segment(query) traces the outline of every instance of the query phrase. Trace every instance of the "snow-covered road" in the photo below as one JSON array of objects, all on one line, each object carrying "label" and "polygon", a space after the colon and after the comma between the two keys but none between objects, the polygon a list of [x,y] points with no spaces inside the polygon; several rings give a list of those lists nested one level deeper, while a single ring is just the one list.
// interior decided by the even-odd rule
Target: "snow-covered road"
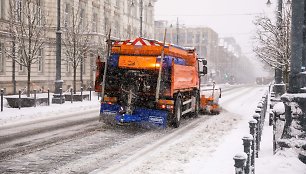
[{"label": "snow-covered road", "polygon": [[[232,159],[237,150],[242,151],[242,146],[241,137],[248,132],[248,124],[244,122],[249,120],[259,101],[267,88],[257,87],[241,87],[228,90],[222,94],[221,104],[223,108],[222,114],[212,116],[204,115],[197,119],[189,121],[177,130],[169,134],[149,145],[140,151],[134,154],[125,160],[117,164],[112,164],[108,169],[102,168],[92,173],[133,173],[137,174],[148,173],[161,173],[165,174],[180,173],[234,173],[233,161]],[[239,127],[245,127],[242,129]]]},{"label": "snow-covered road", "polygon": [[[194,119],[190,118],[182,121],[181,125],[178,129],[170,128],[162,130],[146,130],[138,128],[128,127],[111,127],[92,121],[82,124],[77,121],[81,116],[75,116],[75,119],[70,120],[75,113],[79,112],[81,107],[76,106],[73,110],[72,105],[64,104],[70,108],[66,112],[64,106],[56,112],[52,114],[43,112],[36,108],[32,110],[32,114],[43,113],[41,117],[36,116],[30,119],[28,114],[14,116],[4,119],[0,128],[0,138],[4,138],[10,136],[9,130],[18,135],[22,133],[23,128],[18,128],[18,125],[27,123],[29,129],[33,128],[59,125],[60,120],[64,120],[65,123],[73,122],[78,124],[72,125],[60,132],[53,132],[35,135],[30,142],[35,145],[36,142],[49,142],[48,137],[59,138],[51,144],[38,146],[30,151],[21,153],[17,152],[9,158],[5,159],[0,159],[0,173],[104,173],[124,173],[128,174],[133,173],[138,174],[164,173],[162,174],[173,173],[204,173],[223,174],[234,173],[233,160],[233,156],[238,152],[243,151],[241,137],[248,133],[248,122],[253,114],[258,102],[267,90],[267,87],[249,86],[240,86],[242,87],[231,88],[224,91],[220,100],[221,105],[223,109],[220,115],[202,115]],[[11,142],[14,149],[14,141],[19,141],[19,147],[25,146],[20,138],[11,137],[6,143],[0,143],[0,148]],[[92,102],[94,104],[84,103],[88,108],[82,106],[82,112],[93,110],[98,103]],[[84,114],[84,120],[93,118],[96,116],[89,114]],[[72,131],[79,136],[70,135]],[[18,120],[19,124],[14,124],[14,117],[17,122]],[[42,116],[48,114],[48,118]],[[17,129],[12,129],[15,125]],[[29,124],[29,122],[38,124]]]}]

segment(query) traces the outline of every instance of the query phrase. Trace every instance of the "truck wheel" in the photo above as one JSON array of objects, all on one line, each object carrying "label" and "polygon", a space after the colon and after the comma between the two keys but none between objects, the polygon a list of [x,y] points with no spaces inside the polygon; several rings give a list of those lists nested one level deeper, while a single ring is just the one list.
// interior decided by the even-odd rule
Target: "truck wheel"
[{"label": "truck wheel", "polygon": [[174,128],[178,128],[179,127],[182,115],[182,107],[181,98],[179,97],[177,97],[175,103],[175,109],[173,117],[173,126]]},{"label": "truck wheel", "polygon": [[195,102],[195,109],[193,113],[193,117],[198,117],[200,109],[200,99],[199,94],[197,91],[195,94],[196,101]]}]

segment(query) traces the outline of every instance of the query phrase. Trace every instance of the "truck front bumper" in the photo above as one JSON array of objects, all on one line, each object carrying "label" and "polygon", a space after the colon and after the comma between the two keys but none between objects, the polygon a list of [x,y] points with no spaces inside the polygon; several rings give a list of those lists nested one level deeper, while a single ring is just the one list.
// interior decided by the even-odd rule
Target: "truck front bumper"
[{"label": "truck front bumper", "polygon": [[119,113],[121,106],[117,104],[115,104],[101,103],[100,116],[100,120],[102,120],[107,123],[114,123],[121,124],[130,123],[134,123],[147,127],[159,127],[163,128],[167,127],[168,111],[160,110],[156,109],[138,108],[135,109],[132,114],[121,114]]}]

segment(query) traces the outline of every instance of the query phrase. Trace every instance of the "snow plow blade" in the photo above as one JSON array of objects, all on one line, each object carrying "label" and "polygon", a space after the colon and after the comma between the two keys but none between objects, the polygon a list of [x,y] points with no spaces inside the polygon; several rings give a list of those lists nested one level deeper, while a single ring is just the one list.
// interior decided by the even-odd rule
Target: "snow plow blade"
[{"label": "snow plow blade", "polygon": [[116,124],[122,125],[129,124],[136,124],[140,126],[149,128],[153,127],[160,128],[166,128],[167,126],[167,122],[168,112],[166,111],[153,109],[141,108],[136,108],[133,112],[133,114],[121,114],[119,113],[121,106],[117,104],[113,104],[103,103],[101,104],[100,115],[100,120],[107,124],[115,125]]},{"label": "snow plow blade", "polygon": [[205,98],[205,96],[201,96],[201,100],[200,98],[201,103],[200,108],[201,112],[209,114],[219,114],[221,110],[219,104],[214,102],[215,101],[211,98]]},{"label": "snow plow blade", "polygon": [[202,86],[201,85],[200,98],[200,111],[204,113],[211,114],[219,114],[221,110],[221,109],[218,103],[219,103],[219,98],[221,98],[221,88],[217,87],[214,82],[212,85]]}]

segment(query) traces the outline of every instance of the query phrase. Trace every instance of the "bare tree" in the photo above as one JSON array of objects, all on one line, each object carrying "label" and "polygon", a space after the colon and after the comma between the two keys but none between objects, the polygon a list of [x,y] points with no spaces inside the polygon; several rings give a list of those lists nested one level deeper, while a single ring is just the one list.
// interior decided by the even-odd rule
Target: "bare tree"
[{"label": "bare tree", "polygon": [[[82,76],[83,64],[86,58],[87,53],[89,50],[89,42],[91,37],[89,33],[88,23],[87,25],[86,23],[85,14],[85,10],[79,6],[79,7],[76,8],[72,7],[72,8],[68,10],[70,11],[69,18],[66,18],[64,31],[64,35],[63,42],[65,49],[64,54],[65,52],[65,61],[67,62],[68,66],[70,65],[73,69],[73,85],[74,93],[76,93],[76,81],[77,69],[80,65],[81,67],[81,78]],[[83,83],[82,78],[81,79],[81,83]],[[68,8],[70,7],[65,7]]]},{"label": "bare tree", "polygon": [[256,26],[255,42],[253,50],[257,56],[259,58],[268,65],[273,68],[278,68],[283,70],[283,75],[285,83],[288,83],[289,72],[290,62],[290,56],[291,52],[290,43],[291,8],[292,7],[288,6],[284,8],[282,16],[283,16],[280,25],[272,21],[269,17],[265,16],[257,16],[254,22]]},{"label": "bare tree", "polygon": [[31,83],[31,71],[32,65],[39,61],[39,55],[47,40],[46,37],[48,28],[47,23],[45,16],[46,14],[42,12],[42,7],[41,0],[9,0],[9,13],[8,17],[9,21],[8,30],[12,39],[13,45],[12,51],[7,51],[9,56],[16,62],[21,66],[26,68],[27,72],[27,96],[30,97]]}]

